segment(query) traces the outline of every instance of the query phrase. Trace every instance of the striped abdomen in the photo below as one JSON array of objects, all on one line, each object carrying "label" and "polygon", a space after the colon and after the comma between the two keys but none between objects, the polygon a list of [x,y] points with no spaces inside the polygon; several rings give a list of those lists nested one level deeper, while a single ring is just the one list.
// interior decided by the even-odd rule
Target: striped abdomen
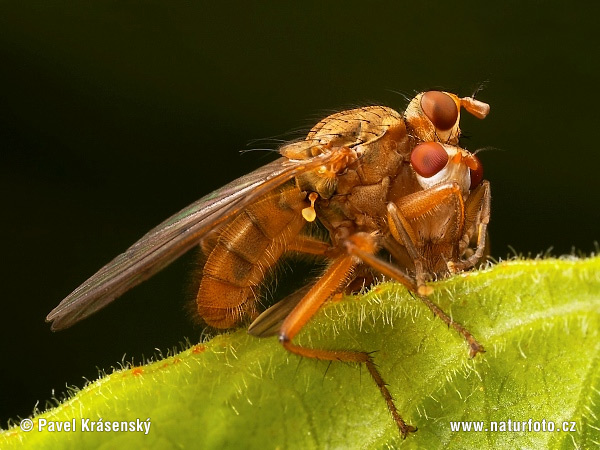
[{"label": "striped abdomen", "polygon": [[286,243],[298,235],[305,223],[301,212],[308,204],[303,193],[296,187],[291,187],[282,191],[269,194],[250,206],[224,228],[214,248],[210,253],[205,265],[197,297],[197,312],[208,325],[217,328],[230,328],[241,322],[247,314],[253,319],[257,314],[256,306],[259,286],[263,281],[267,272],[279,259],[286,248]]}]

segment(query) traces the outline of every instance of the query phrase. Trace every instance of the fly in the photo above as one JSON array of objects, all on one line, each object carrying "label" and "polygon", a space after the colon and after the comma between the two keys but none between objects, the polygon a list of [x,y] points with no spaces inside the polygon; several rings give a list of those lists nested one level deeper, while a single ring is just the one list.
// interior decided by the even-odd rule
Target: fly
[{"label": "fly", "polygon": [[[483,166],[476,156],[459,146],[461,108],[482,120],[489,112],[489,105],[471,97],[460,98],[448,92],[430,91],[416,95],[403,114],[384,106],[371,106],[344,111],[328,116],[312,128],[306,138],[280,147],[282,157],[198,200],[153,229],[68,295],[47,317],[54,331],[66,328],[96,312],[133,287],[147,279],[198,244],[207,256],[196,300],[197,314],[212,328],[227,329],[252,320],[248,333],[261,337],[277,335],[284,349],[301,356],[322,360],[362,363],[367,367],[403,437],[416,429],[403,421],[393,399],[370,354],[363,351],[315,349],[293,343],[296,336],[329,297],[344,290],[359,277],[382,274],[402,283],[469,343],[471,357],[484,350],[474,337],[427,298],[434,290],[426,282],[474,267],[485,255],[487,230],[490,214],[490,184],[483,179]],[[288,253],[312,254],[329,262],[319,280],[260,312],[257,292],[271,268]],[[309,235],[307,224],[317,221],[328,232],[327,240]]]}]

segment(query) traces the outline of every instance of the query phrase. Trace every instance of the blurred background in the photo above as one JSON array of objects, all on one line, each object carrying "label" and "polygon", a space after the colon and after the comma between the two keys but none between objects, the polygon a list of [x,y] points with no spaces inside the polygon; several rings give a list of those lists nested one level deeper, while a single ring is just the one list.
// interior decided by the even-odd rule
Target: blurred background
[{"label": "blurred background", "polygon": [[186,338],[198,342],[201,330],[193,325],[185,310],[189,272],[195,261],[188,255],[95,316],[66,331],[52,334],[44,316],[79,284],[159,222],[205,194],[275,158],[272,152],[239,153],[250,148],[277,148],[276,139],[297,138],[328,113],[364,104],[382,104],[401,110],[416,92],[438,87],[467,97],[483,86],[477,97],[491,104],[491,114],[483,121],[463,115],[464,148],[492,148],[480,154],[493,193],[491,229],[492,255],[502,259],[515,252],[534,255],[550,250],[556,256],[576,249],[590,255],[598,238],[600,191],[597,174],[600,150],[595,140],[600,118],[597,13],[570,2],[462,2],[459,8],[437,2],[307,2],[301,5],[249,5],[243,2],[115,1],[79,2],[31,0],[27,2],[5,1],[0,4],[0,181],[2,207],[1,298],[4,323],[1,329],[0,426],[6,427],[8,417],[26,416],[70,385],[80,386],[123,360],[139,362],[159,349],[164,353]]}]

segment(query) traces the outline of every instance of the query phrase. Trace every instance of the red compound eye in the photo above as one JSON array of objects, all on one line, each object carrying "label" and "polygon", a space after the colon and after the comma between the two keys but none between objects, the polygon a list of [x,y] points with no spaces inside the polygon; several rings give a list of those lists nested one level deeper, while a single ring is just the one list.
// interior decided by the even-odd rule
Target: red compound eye
[{"label": "red compound eye", "polygon": [[446,165],[448,161],[448,155],[446,151],[439,143],[431,142],[418,144],[413,150],[410,157],[412,166],[417,173],[423,177],[429,178],[440,172]]},{"label": "red compound eye", "polygon": [[443,131],[449,130],[451,128],[456,124],[459,112],[456,104],[450,96],[440,91],[428,91],[422,95],[421,102],[421,108],[425,114],[436,128]]},{"label": "red compound eye", "polygon": [[470,175],[471,181],[470,190],[472,190],[478,186],[483,179],[483,167],[479,159],[474,155],[470,155],[470,161],[468,165],[470,170]]}]

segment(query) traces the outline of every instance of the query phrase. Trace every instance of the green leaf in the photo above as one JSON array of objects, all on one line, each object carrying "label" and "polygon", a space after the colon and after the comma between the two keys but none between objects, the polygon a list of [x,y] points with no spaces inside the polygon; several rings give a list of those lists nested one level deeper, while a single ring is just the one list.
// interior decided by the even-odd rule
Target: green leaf
[{"label": "green leaf", "polygon": [[[179,448],[380,448],[401,446],[405,448],[592,448],[600,443],[600,257],[585,259],[553,259],[504,262],[485,270],[466,273],[436,284],[432,299],[457,321],[466,326],[488,351],[470,360],[466,342],[398,284],[380,284],[366,294],[328,303],[300,334],[297,342],[317,348],[375,350],[375,360],[405,420],[419,429],[403,442],[376,386],[365,369],[352,364],[324,362],[300,358],[283,350],[274,338],[256,339],[241,331],[219,336],[172,357],[132,369],[117,371],[89,385],[61,405],[35,417],[33,431],[25,432],[16,427],[0,434],[1,449],[23,446],[34,448]],[[74,419],[80,431],[82,418],[107,422],[151,419],[150,432],[37,432],[40,420],[57,421]],[[493,421],[506,425],[532,420],[532,431],[507,431],[490,431]],[[481,421],[488,431],[452,431],[450,421]],[[560,432],[533,431],[543,420],[552,421]],[[573,423],[576,431],[562,431],[564,422]]]}]

